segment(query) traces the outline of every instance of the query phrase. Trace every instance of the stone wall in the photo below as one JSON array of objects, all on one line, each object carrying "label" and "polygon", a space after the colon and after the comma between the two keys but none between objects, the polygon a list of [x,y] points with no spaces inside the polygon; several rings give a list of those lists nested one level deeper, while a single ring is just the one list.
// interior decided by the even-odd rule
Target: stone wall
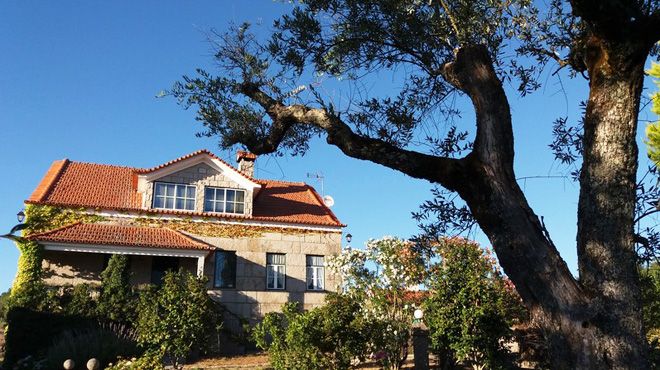
[{"label": "stone wall", "polygon": [[[252,215],[252,206],[253,192],[249,189],[242,189],[238,184],[206,164],[202,163],[161,178],[155,181],[174,183],[196,185],[196,193],[195,212],[203,212],[204,204],[204,189],[206,186],[236,189],[245,191],[245,215]],[[153,183],[148,183],[143,197],[144,201],[143,207],[150,209],[153,204]]]},{"label": "stone wall", "polygon": [[[261,318],[267,313],[280,310],[284,302],[299,301],[305,310],[322,305],[327,291],[336,291],[340,280],[326,268],[325,273],[324,291],[308,291],[306,284],[306,255],[324,255],[326,262],[330,256],[340,253],[341,233],[310,232],[278,233],[267,232],[259,237],[235,239],[229,238],[199,237],[198,238],[225,251],[235,251],[237,256],[236,277],[236,289],[217,289],[213,287],[215,255],[211,255],[206,259],[205,274],[209,281],[209,294],[216,300],[224,304],[231,313],[253,322]],[[286,255],[286,275],[285,290],[266,290],[266,253],[282,253]]]}]

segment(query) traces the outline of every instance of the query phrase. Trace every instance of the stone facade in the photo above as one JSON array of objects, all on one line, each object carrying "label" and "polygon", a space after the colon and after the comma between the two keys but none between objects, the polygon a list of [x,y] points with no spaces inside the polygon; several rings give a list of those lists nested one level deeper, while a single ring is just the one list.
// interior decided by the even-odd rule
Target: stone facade
[{"label": "stone facade", "polygon": [[[245,191],[245,211],[244,215],[248,216],[252,215],[253,193],[251,189],[246,189],[242,188],[235,182],[220,172],[206,164],[201,163],[158,179],[157,181],[161,182],[196,185],[196,193],[195,212],[203,212],[205,187],[210,187],[227,188]],[[143,208],[147,209],[152,208],[154,187],[152,183],[147,183],[143,197]]]}]

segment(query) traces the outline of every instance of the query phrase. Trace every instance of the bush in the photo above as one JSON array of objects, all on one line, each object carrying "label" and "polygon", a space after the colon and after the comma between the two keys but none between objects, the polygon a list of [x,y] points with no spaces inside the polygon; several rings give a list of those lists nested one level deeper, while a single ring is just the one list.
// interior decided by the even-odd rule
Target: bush
[{"label": "bush", "polygon": [[270,313],[253,329],[253,337],[258,347],[268,351],[272,366],[276,369],[349,369],[352,359],[357,358],[363,360],[369,351],[369,326],[360,313],[360,304],[346,295],[331,294],[327,296],[325,305],[306,312],[300,312],[297,302],[288,303],[283,306],[283,313]]},{"label": "bush", "polygon": [[107,324],[100,327],[81,330],[69,330],[62,333],[46,351],[44,357],[44,364],[46,369],[55,369],[60,368],[66,359],[70,359],[74,360],[76,364],[85,364],[89,359],[94,358],[100,361],[102,369],[111,362],[116,361],[119,356],[131,357],[139,355],[135,334],[129,327],[119,324]]},{"label": "bush", "polygon": [[198,278],[188,272],[180,271],[178,272],[169,272],[165,275],[163,286],[159,289],[151,288],[144,291],[140,294],[137,323],[138,341],[146,351],[155,353],[162,359],[177,367],[192,355],[192,351],[198,349],[205,350],[214,332],[218,327],[217,318],[214,314],[214,304],[206,292],[206,279]]},{"label": "bush", "polygon": [[136,319],[135,306],[136,301],[130,283],[129,259],[127,255],[113,254],[109,260],[107,268],[101,274],[102,281],[101,290],[98,303],[98,311],[99,315],[113,321],[122,322],[132,322]]},{"label": "bush", "polygon": [[425,303],[425,312],[424,319],[429,328],[432,350],[441,356],[442,361],[451,363],[460,361],[475,367],[485,366],[490,369],[507,368],[511,362],[503,342],[510,340],[512,333],[511,328],[516,318],[522,315],[524,310],[512,284],[499,273],[495,260],[475,243],[460,238],[444,239],[437,246],[437,253],[441,260],[430,267],[429,282],[430,296]]},{"label": "bush", "polygon": [[11,370],[18,360],[31,356],[36,359],[50,346],[58,335],[67,330],[81,331],[95,327],[99,324],[94,320],[81,317],[77,315],[71,316],[67,315],[33,311],[25,308],[11,308],[7,314],[8,329],[6,336],[4,367]]}]

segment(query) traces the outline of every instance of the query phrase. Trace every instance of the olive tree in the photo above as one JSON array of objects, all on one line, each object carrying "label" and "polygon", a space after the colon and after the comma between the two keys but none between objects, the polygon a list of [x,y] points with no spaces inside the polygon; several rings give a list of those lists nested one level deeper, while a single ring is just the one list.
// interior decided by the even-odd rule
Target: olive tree
[{"label": "olive tree", "polygon": [[[223,147],[241,144],[256,154],[305,152],[310,138],[320,135],[350,157],[370,161],[440,186],[459,195],[470,214],[489,239],[506,274],[511,278],[533,317],[544,330],[554,367],[571,369],[648,368],[648,350],[643,331],[634,229],[638,154],[636,138],[645,63],[660,38],[660,0],[550,0],[540,9],[532,0],[304,0],[274,23],[272,37],[262,42],[243,25],[218,36],[216,60],[222,70],[218,77],[202,70],[174,85],[170,92],[186,107],[194,107],[207,135],[218,136]],[[582,122],[580,156],[577,247],[579,278],[573,276],[517,183],[514,168],[514,139],[510,107],[502,81],[514,81],[523,96],[539,87],[539,72],[553,65],[573,76],[584,76],[589,89]],[[402,70],[403,80],[396,83],[398,91],[389,96],[362,89],[346,107],[337,106],[318,86],[318,76],[334,76],[358,87],[366,75],[387,70]],[[455,127],[444,134],[432,123],[451,118],[456,109],[450,103],[456,94],[468,97],[476,117],[473,137]]]}]

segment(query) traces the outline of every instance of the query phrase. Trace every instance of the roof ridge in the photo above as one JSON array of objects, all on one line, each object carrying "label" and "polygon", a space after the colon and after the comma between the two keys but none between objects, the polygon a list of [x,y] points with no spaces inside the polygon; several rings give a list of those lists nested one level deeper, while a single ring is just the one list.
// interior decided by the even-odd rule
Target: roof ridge
[{"label": "roof ridge", "polygon": [[94,165],[98,166],[111,167],[123,169],[127,169],[135,171],[142,169],[138,167],[127,166],[112,164],[81,161],[73,161],[66,159],[70,163],[88,165]]},{"label": "roof ridge", "polygon": [[32,239],[36,237],[41,237],[46,236],[53,233],[58,232],[65,229],[71,228],[78,225],[83,224],[83,221],[78,221],[73,223],[62,226],[49,230],[38,233],[32,234],[27,236],[28,239]]},{"label": "roof ridge", "polygon": [[151,172],[167,167],[171,165],[190,158],[203,154],[209,155],[211,157],[221,162],[232,169],[234,171],[241,176],[253,182],[257,183],[258,181],[253,177],[248,176],[243,173],[230,164],[226,161],[207,149],[201,149],[188,154],[187,154],[154,167],[144,169],[136,169],[136,172],[141,173],[147,173]]},{"label": "roof ridge", "polygon": [[269,182],[276,183],[289,184],[305,186],[309,186],[307,183],[299,181],[278,180],[276,179],[255,179],[255,181],[260,182]]}]

